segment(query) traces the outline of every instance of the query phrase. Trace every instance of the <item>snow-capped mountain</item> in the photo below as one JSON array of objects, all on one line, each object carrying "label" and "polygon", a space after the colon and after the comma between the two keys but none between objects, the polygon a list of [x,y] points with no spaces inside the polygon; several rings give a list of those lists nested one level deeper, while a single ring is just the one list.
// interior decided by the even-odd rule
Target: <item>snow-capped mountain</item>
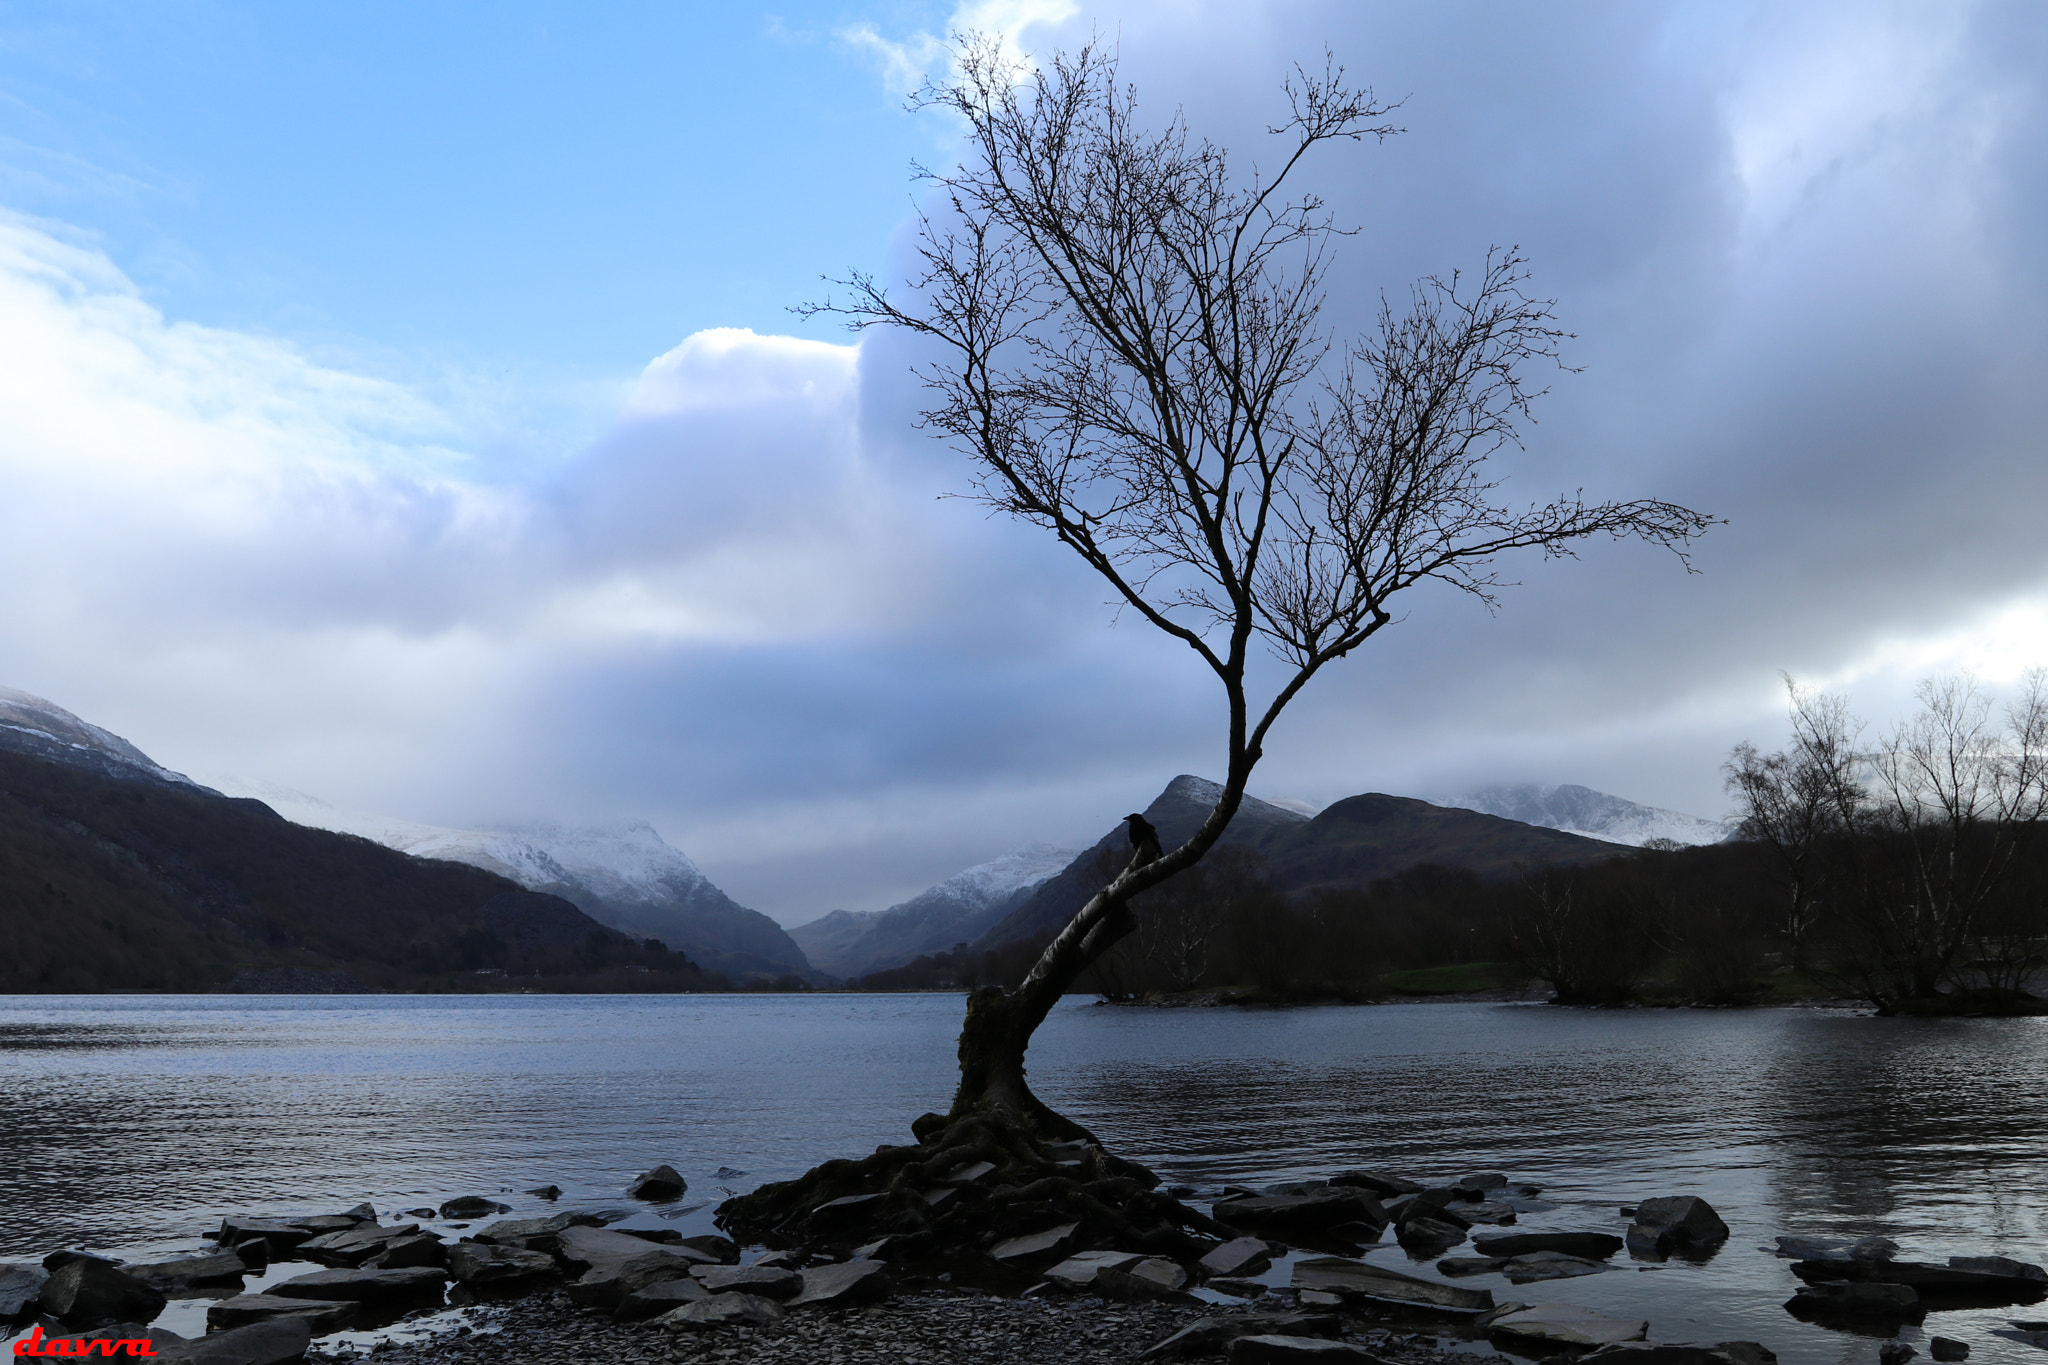
[{"label": "snow-capped mountain", "polygon": [[1547,785],[1493,785],[1461,796],[1434,799],[1435,805],[1472,810],[1542,827],[1640,847],[1654,840],[1668,840],[1685,846],[1722,842],[1735,832],[1734,824],[1641,804],[1575,784]]},{"label": "snow-capped mountain", "polygon": [[46,699],[13,688],[0,687],[0,749],[67,764],[108,776],[219,795],[182,774],[165,769],[124,738],[89,723]]},{"label": "snow-capped mountain", "polygon": [[357,835],[416,856],[462,862],[508,877],[528,889],[562,896],[602,924],[640,938],[657,938],[705,967],[737,976],[807,974],[812,969],[801,948],[770,918],[738,905],[647,823],[639,821],[580,827],[536,823],[492,829],[448,828],[336,807],[300,791],[224,776],[215,780],[226,792],[258,798],[295,823]]},{"label": "snow-capped mountain", "polygon": [[971,942],[1029,897],[1040,885],[1070,865],[1078,851],[1034,843],[965,870],[902,903],[880,912],[835,911],[789,932],[819,968],[844,976],[855,976],[903,964],[924,953],[950,950],[956,943]]}]

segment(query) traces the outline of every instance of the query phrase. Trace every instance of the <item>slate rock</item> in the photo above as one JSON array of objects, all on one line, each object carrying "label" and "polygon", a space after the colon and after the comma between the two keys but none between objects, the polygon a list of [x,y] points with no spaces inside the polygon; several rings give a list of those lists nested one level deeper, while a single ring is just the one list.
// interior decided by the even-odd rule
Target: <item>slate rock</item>
[{"label": "slate rock", "polygon": [[43,1259],[42,1266],[45,1271],[53,1273],[62,1267],[77,1261],[90,1261],[118,1267],[124,1263],[116,1259],[73,1249],[66,1249],[49,1253]]},{"label": "slate rock", "polygon": [[1160,1257],[1144,1257],[1123,1268],[1099,1267],[1091,1285],[1094,1289],[1108,1297],[1125,1300],[1141,1300],[1177,1296],[1188,1280],[1186,1273],[1176,1262]]},{"label": "slate rock", "polygon": [[1604,1263],[1553,1251],[1542,1251],[1508,1259],[1501,1268],[1501,1272],[1515,1285],[1603,1273],[1611,1268]]},{"label": "slate rock", "polygon": [[1965,1360],[1969,1357],[1970,1347],[1966,1342],[1937,1335],[1930,1338],[1928,1345],[1931,1358],[1946,1365]]},{"label": "slate rock", "polygon": [[668,1202],[681,1197],[687,1190],[687,1181],[671,1166],[663,1164],[636,1177],[626,1190],[630,1197],[652,1202]]},{"label": "slate rock", "polygon": [[[566,1227],[557,1234],[558,1256],[572,1266],[596,1270],[649,1254],[655,1245],[649,1239],[618,1230],[578,1225]],[[665,1253],[693,1264],[714,1263],[718,1258],[698,1249],[678,1243],[663,1249]]]},{"label": "slate rock", "polygon": [[1292,1312],[1276,1314],[1249,1314],[1200,1318],[1140,1353],[1139,1360],[1168,1360],[1215,1353],[1240,1336],[1274,1335],[1304,1338],[1335,1338],[1341,1335],[1341,1322],[1335,1314],[1314,1314]]},{"label": "slate rock", "polygon": [[1581,1363],[1596,1362],[1600,1365],[1774,1365],[1778,1357],[1758,1343],[1735,1341],[1710,1344],[1631,1341],[1603,1346],[1579,1358]]},{"label": "slate rock", "polygon": [[1365,1190],[1382,1199],[1421,1192],[1425,1187],[1419,1183],[1386,1172],[1367,1170],[1353,1170],[1331,1177],[1329,1183],[1334,1186],[1348,1186]]},{"label": "slate rock", "polygon": [[1631,1251],[1659,1255],[1676,1251],[1703,1250],[1725,1241],[1730,1231],[1708,1202],[1695,1196],[1671,1196],[1649,1199],[1638,1204],[1626,1240]]},{"label": "slate rock", "polygon": [[1453,1277],[1461,1277],[1498,1272],[1512,1260],[1507,1257],[1448,1257],[1437,1261],[1438,1272]]},{"label": "slate rock", "polygon": [[792,1308],[815,1305],[842,1305],[869,1302],[883,1297],[888,1293],[891,1281],[889,1268],[885,1263],[865,1260],[850,1260],[845,1262],[807,1268],[801,1272],[799,1293],[788,1302]]},{"label": "slate rock", "polygon": [[1878,1352],[1880,1365],[1904,1365],[1918,1353],[1914,1347],[1907,1343],[1899,1341],[1888,1341],[1881,1344]]},{"label": "slate rock", "polygon": [[724,1327],[769,1327],[781,1322],[783,1315],[782,1307],[770,1300],[741,1292],[713,1296],[671,1311],[654,1320],[657,1324],[684,1330],[701,1331]]},{"label": "slate rock", "polygon": [[1203,1287],[1213,1291],[1246,1299],[1257,1299],[1266,1294],[1270,1287],[1257,1280],[1232,1277],[1217,1277],[1205,1281]]},{"label": "slate rock", "polygon": [[1638,1341],[1647,1337],[1647,1321],[1613,1318],[1576,1305],[1545,1305],[1499,1316],[1486,1326],[1489,1333],[1521,1341],[1580,1347],[1596,1347],[1618,1342]]},{"label": "slate rock", "polygon": [[40,1292],[41,1311],[73,1328],[89,1328],[111,1323],[152,1320],[166,1307],[166,1297],[159,1289],[104,1261],[89,1258],[70,1261],[52,1272]]},{"label": "slate rock", "polygon": [[211,1254],[125,1267],[127,1273],[159,1289],[169,1297],[190,1297],[205,1287],[228,1285],[238,1287],[249,1269],[242,1259],[232,1251],[219,1251]]},{"label": "slate rock", "polygon": [[349,1300],[369,1304],[427,1296],[438,1297],[448,1276],[445,1270],[435,1267],[411,1267],[396,1269],[334,1269],[297,1277],[268,1287],[269,1292],[278,1296],[323,1300]]},{"label": "slate rock", "polygon": [[1279,1234],[1312,1234],[1345,1223],[1357,1222],[1380,1228],[1388,1222],[1388,1213],[1371,1194],[1354,1187],[1325,1186],[1306,1192],[1261,1195],[1217,1201],[1212,1207],[1212,1217],[1233,1228],[1249,1231],[1269,1231]]},{"label": "slate rock", "polygon": [[621,1300],[614,1315],[621,1321],[641,1321],[710,1298],[710,1291],[693,1279],[684,1277],[656,1281],[635,1289]]},{"label": "slate rock", "polygon": [[1505,1190],[1510,1183],[1505,1173],[1485,1172],[1466,1176],[1451,1183],[1450,1188],[1459,1198],[1476,1201],[1487,1197],[1490,1191]]},{"label": "slate rock", "polygon": [[1450,1209],[1469,1224],[1513,1225],[1518,1222],[1518,1212],[1512,1205],[1500,1200],[1487,1200],[1475,1202],[1463,1202],[1452,1205]]},{"label": "slate rock", "polygon": [[464,1196],[448,1200],[439,1206],[438,1216],[444,1219],[474,1219],[511,1211],[509,1206],[483,1196]]},{"label": "slate rock", "polygon": [[1386,1365],[1380,1359],[1361,1347],[1340,1341],[1313,1337],[1269,1334],[1238,1337],[1230,1342],[1226,1349],[1227,1359],[1234,1365]]},{"label": "slate rock", "polygon": [[710,1293],[744,1292],[779,1300],[793,1298],[803,1289],[801,1275],[793,1269],[763,1266],[721,1266],[698,1266],[692,1273],[696,1282]]},{"label": "slate rock", "polygon": [[1201,1258],[1199,1265],[1205,1275],[1232,1277],[1262,1274],[1271,1267],[1271,1257],[1264,1240],[1252,1237],[1240,1237],[1215,1247]]},{"label": "slate rock", "polygon": [[604,1220],[597,1215],[585,1212],[570,1212],[543,1218],[501,1219],[473,1234],[474,1240],[522,1247],[529,1250],[552,1250],[561,1231],[573,1226],[602,1227]]},{"label": "slate rock", "polygon": [[321,1215],[289,1219],[288,1224],[306,1229],[316,1237],[334,1232],[350,1230],[360,1225],[363,1220],[349,1215]]},{"label": "slate rock", "polygon": [[363,1263],[363,1268],[376,1269],[392,1269],[431,1266],[446,1266],[448,1259],[448,1245],[434,1234],[422,1233],[417,1235],[398,1238],[386,1243],[383,1250]]},{"label": "slate rock", "polygon": [[205,1320],[210,1331],[230,1329],[282,1317],[298,1317],[306,1321],[315,1336],[349,1327],[354,1321],[359,1305],[352,1301],[318,1301],[253,1292],[222,1300],[209,1306]]},{"label": "slate rock", "polygon": [[551,1202],[559,1198],[562,1192],[558,1186],[550,1184],[522,1191],[524,1193]]},{"label": "slate rock", "polygon": [[733,1240],[714,1234],[682,1237],[675,1245],[679,1247],[703,1253],[717,1263],[725,1265],[738,1265],[740,1258],[740,1248]]},{"label": "slate rock", "polygon": [[189,1365],[280,1365],[303,1358],[313,1335],[311,1323],[303,1317],[284,1316],[258,1322],[159,1347],[157,1358]]},{"label": "slate rock", "polygon": [[234,1245],[231,1249],[236,1256],[252,1272],[262,1272],[268,1268],[272,1260],[269,1244],[261,1238],[251,1238]]},{"label": "slate rock", "polygon": [[1536,1232],[1532,1233],[1476,1235],[1471,1239],[1474,1247],[1482,1256],[1511,1257],[1536,1252],[1553,1251],[1587,1259],[1603,1259],[1621,1250],[1625,1244],[1623,1238],[1611,1234],[1594,1232]]},{"label": "slate rock", "polygon": [[1366,1262],[1336,1256],[1300,1260],[1293,1265],[1291,1281],[1295,1289],[1324,1291],[1377,1304],[1463,1315],[1475,1315],[1495,1309],[1494,1298],[1489,1290],[1473,1290],[1422,1279]]},{"label": "slate rock", "polygon": [[1021,1261],[1058,1254],[1066,1249],[1073,1239],[1078,1229],[1078,1223],[1070,1222],[1036,1232],[1007,1239],[998,1243],[989,1250],[990,1256],[999,1261]]},{"label": "slate rock", "polygon": [[0,1265],[0,1324],[24,1317],[32,1311],[43,1286],[49,1278],[49,1271],[38,1265],[9,1263]]},{"label": "slate rock", "polygon": [[554,1259],[545,1253],[522,1248],[477,1242],[462,1242],[449,1247],[446,1252],[448,1273],[459,1283],[472,1286],[490,1286],[525,1280],[555,1273],[557,1269]]},{"label": "slate rock", "polygon": [[671,1279],[690,1277],[700,1262],[674,1248],[648,1248],[644,1242],[638,1255],[598,1265],[566,1288],[571,1301],[581,1306],[616,1310],[633,1292],[645,1286]]},{"label": "slate rock", "polygon": [[1420,1258],[1432,1257],[1466,1240],[1466,1231],[1450,1222],[1431,1217],[1416,1217],[1400,1224],[1397,1230],[1397,1242],[1411,1254]]},{"label": "slate rock", "polygon": [[2048,1283],[2048,1269],[2036,1264],[2026,1263],[2003,1257],[1951,1256],[1947,1264],[1955,1269],[2000,1277],[2032,1281],[2038,1283]]},{"label": "slate rock", "polygon": [[1897,1319],[1918,1318],[1923,1310],[1918,1293],[1907,1285],[1867,1282],[1841,1281],[1803,1286],[1785,1305],[1788,1310],[1801,1315],[1890,1318]]},{"label": "slate rock", "polygon": [[1104,1268],[1123,1270],[1145,1258],[1145,1253],[1104,1250],[1082,1252],[1069,1257],[1045,1272],[1047,1281],[1073,1288],[1085,1288],[1093,1285],[1097,1271]]},{"label": "slate rock", "polygon": [[274,1260],[290,1259],[298,1246],[311,1239],[315,1234],[310,1230],[274,1220],[240,1216],[230,1216],[223,1219],[217,1240],[224,1245],[236,1247],[251,1239],[261,1239],[266,1243],[270,1257]]},{"label": "slate rock", "polygon": [[372,1224],[354,1226],[315,1237],[299,1246],[298,1254],[305,1259],[333,1267],[354,1268],[381,1253],[389,1243],[401,1238],[419,1235],[420,1229],[417,1222],[387,1226]]}]

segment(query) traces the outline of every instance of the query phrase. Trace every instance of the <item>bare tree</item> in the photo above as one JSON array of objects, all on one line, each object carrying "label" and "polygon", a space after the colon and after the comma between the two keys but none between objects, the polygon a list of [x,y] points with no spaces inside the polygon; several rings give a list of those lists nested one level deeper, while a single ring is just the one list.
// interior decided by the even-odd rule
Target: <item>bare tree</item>
[{"label": "bare tree", "polygon": [[[860,274],[837,305],[855,327],[901,327],[933,343],[938,356],[920,371],[934,399],[923,420],[973,460],[975,494],[992,507],[1046,529],[1104,579],[1121,605],[1186,646],[1220,683],[1229,712],[1223,794],[1196,833],[1152,862],[1136,859],[1073,916],[1017,989],[983,988],[970,996],[952,1118],[996,1112],[1054,1134],[1080,1131],[1036,1100],[1023,1080],[1030,1036],[1080,972],[1131,929],[1130,898],[1195,864],[1230,824],[1274,722],[1311,679],[1391,623],[1396,595],[1423,582],[1446,583],[1490,604],[1501,585],[1495,561],[1518,549],[1566,556],[1585,537],[1638,538],[1680,553],[1713,519],[1667,501],[1589,502],[1577,494],[1518,508],[1502,500],[1485,464],[1529,415],[1528,365],[1558,358],[1553,304],[1527,295],[1525,262],[1514,249],[1492,252],[1475,275],[1424,278],[1401,307],[1385,303],[1372,333],[1340,344],[1324,320],[1325,279],[1340,232],[1314,194],[1287,194],[1304,159],[1327,144],[1388,137],[1392,110],[1331,65],[1289,81],[1273,166],[1234,177],[1224,148],[1192,137],[1180,118],[1148,131],[1110,56],[1092,46],[1025,73],[992,40],[966,39],[952,80],[925,88],[917,102],[958,116],[968,150],[957,169],[927,172],[931,208],[918,227],[918,269],[902,297]],[[1254,697],[1248,673],[1259,643],[1282,663],[1274,686]]]}]

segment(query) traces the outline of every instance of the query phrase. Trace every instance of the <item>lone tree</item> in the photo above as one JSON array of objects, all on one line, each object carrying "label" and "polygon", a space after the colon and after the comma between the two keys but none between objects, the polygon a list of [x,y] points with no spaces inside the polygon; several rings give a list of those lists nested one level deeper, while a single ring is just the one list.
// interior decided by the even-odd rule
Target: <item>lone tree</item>
[{"label": "lone tree", "polygon": [[[1199,829],[1175,848],[1145,847],[1071,918],[1018,987],[973,991],[959,1045],[961,1080],[950,1111],[912,1126],[923,1145],[943,1146],[967,1124],[1008,1144],[1089,1138],[1025,1084],[1025,1053],[1034,1031],[1081,972],[1135,928],[1128,902],[1200,861],[1232,821],[1272,725],[1313,677],[1391,623],[1394,596],[1425,581],[1445,582],[1491,604],[1499,556],[1525,548],[1560,557],[1585,537],[1639,538],[1679,552],[1714,519],[1662,500],[1589,503],[1577,494],[1521,508],[1502,501],[1485,461],[1516,436],[1535,396],[1523,370],[1558,358],[1552,302],[1529,297],[1518,251],[1491,251],[1476,275],[1423,278],[1401,309],[1384,302],[1370,334],[1340,343],[1323,315],[1330,250],[1343,234],[1316,195],[1291,193],[1290,178],[1316,148],[1398,133],[1371,91],[1350,88],[1336,65],[1288,81],[1277,168],[1234,177],[1224,149],[1192,137],[1178,116],[1157,132],[1142,126],[1112,57],[1092,46],[1027,72],[987,38],[962,40],[953,78],[924,88],[913,105],[950,111],[965,124],[967,152],[956,169],[921,174],[932,190],[918,236],[918,268],[901,297],[867,274],[843,282],[851,297],[803,310],[844,314],[854,328],[897,326],[936,344],[920,375],[933,397],[923,423],[971,457],[976,498],[1051,533],[1107,582],[1122,605],[1186,646],[1221,684],[1229,714],[1223,793]],[[798,1201],[848,1186],[837,1163],[726,1206],[736,1226],[787,1216]],[[1256,645],[1282,663],[1270,692],[1252,693]]]}]

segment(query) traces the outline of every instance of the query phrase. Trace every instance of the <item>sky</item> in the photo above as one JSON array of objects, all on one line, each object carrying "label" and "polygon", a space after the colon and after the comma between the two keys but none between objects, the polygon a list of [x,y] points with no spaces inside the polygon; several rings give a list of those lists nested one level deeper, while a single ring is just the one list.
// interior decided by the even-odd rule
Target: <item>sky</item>
[{"label": "sky", "polygon": [[1346,225],[1326,315],[1339,336],[1362,331],[1382,294],[1519,244],[1572,338],[1523,448],[1498,460],[1511,496],[1665,497],[1724,517],[1684,570],[1647,547],[1591,545],[1578,560],[1514,562],[1498,609],[1419,589],[1403,618],[1293,704],[1252,783],[1255,794],[1323,803],[1366,790],[1439,795],[1499,781],[1574,782],[1701,816],[1727,813],[1720,766],[1738,740],[1784,741],[1782,673],[1847,695],[1877,728],[1902,714],[1919,677],[1967,669],[1995,696],[2048,657],[2048,254],[2048,9],[2024,3],[1078,3],[749,4],[14,2],[0,20],[0,682],[52,699],[184,772],[287,786],[345,806],[436,823],[646,818],[738,900],[794,924],[835,908],[878,909],[1022,843],[1086,844],[1179,773],[1219,771],[1221,694],[1186,651],[1105,606],[1105,591],[1053,541],[964,501],[966,457],[921,433],[908,344],[792,313],[850,271],[901,272],[920,190],[911,168],[950,164],[959,130],[903,97],[945,67],[947,32],[995,31],[1033,55],[1109,41],[1146,111],[1184,118],[1247,167],[1268,156],[1287,71],[1330,53],[1399,109],[1400,137],[1322,154],[1306,180]]}]

